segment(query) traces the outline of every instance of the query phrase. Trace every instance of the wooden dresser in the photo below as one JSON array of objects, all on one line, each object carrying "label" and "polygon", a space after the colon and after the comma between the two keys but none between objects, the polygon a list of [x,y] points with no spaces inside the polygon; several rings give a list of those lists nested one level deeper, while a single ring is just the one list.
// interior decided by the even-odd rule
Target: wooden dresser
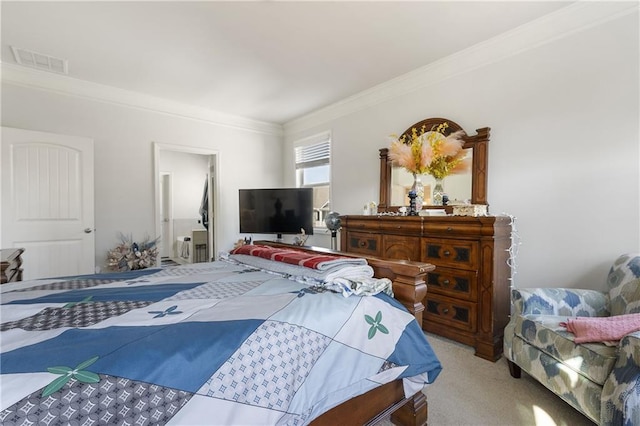
[{"label": "wooden dresser", "polygon": [[341,251],[394,259],[403,259],[431,263],[437,268],[427,276],[427,295],[424,302],[425,308],[422,325],[424,330],[473,346],[477,356],[493,361],[498,360],[502,354],[503,332],[509,318],[510,304],[510,268],[507,264],[511,242],[511,218],[504,216],[486,216],[482,217],[460,216],[342,216]]},{"label": "wooden dresser", "polygon": [[21,248],[14,248],[10,249],[0,249],[0,284],[9,282],[20,281],[22,280],[22,271],[21,267],[22,263],[22,259],[21,255],[25,250]]}]

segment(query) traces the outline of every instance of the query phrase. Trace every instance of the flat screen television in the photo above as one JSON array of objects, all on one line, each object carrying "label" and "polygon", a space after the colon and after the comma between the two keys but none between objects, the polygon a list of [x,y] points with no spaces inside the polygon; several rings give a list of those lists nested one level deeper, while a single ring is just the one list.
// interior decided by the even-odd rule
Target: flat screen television
[{"label": "flat screen television", "polygon": [[283,234],[300,234],[302,228],[308,236],[313,234],[313,188],[278,188],[276,189],[239,189],[239,198],[240,233],[271,234],[277,234],[277,238],[281,239]]}]

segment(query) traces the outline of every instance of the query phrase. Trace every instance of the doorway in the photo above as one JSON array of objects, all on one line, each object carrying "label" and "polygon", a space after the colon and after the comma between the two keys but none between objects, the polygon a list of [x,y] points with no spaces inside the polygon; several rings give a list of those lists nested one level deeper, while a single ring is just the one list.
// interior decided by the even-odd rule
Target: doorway
[{"label": "doorway", "polygon": [[156,233],[160,238],[161,257],[158,262],[171,264],[178,263],[194,263],[214,260],[217,246],[217,223],[215,216],[215,209],[218,191],[218,151],[192,147],[154,143],[154,161],[156,221]]},{"label": "doorway", "polygon": [[173,227],[172,188],[173,190],[172,172],[160,172],[160,211],[161,229],[160,254],[162,259],[170,259],[174,258],[173,245]]}]

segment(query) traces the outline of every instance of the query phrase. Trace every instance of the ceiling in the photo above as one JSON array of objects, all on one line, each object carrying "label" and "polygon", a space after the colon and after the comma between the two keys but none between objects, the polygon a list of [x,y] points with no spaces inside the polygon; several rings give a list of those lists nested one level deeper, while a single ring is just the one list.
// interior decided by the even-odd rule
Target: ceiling
[{"label": "ceiling", "polygon": [[151,1],[135,2],[53,2],[1,1],[1,58],[4,63],[16,64],[11,46],[26,49],[67,60],[70,77],[264,122],[282,124],[443,58],[566,6],[572,2],[545,1],[428,1],[280,2],[210,1],[188,2]]}]

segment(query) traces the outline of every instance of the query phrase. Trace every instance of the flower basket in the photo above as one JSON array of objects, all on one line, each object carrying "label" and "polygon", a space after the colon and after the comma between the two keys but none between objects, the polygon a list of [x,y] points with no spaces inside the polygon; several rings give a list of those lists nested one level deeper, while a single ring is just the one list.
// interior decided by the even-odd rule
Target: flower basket
[{"label": "flower basket", "polygon": [[108,267],[112,270],[122,272],[132,270],[144,269],[151,266],[155,266],[158,253],[157,245],[159,238],[151,240],[148,236],[141,242],[134,242],[131,236],[125,236],[121,234],[121,243],[109,251],[108,256]]}]

